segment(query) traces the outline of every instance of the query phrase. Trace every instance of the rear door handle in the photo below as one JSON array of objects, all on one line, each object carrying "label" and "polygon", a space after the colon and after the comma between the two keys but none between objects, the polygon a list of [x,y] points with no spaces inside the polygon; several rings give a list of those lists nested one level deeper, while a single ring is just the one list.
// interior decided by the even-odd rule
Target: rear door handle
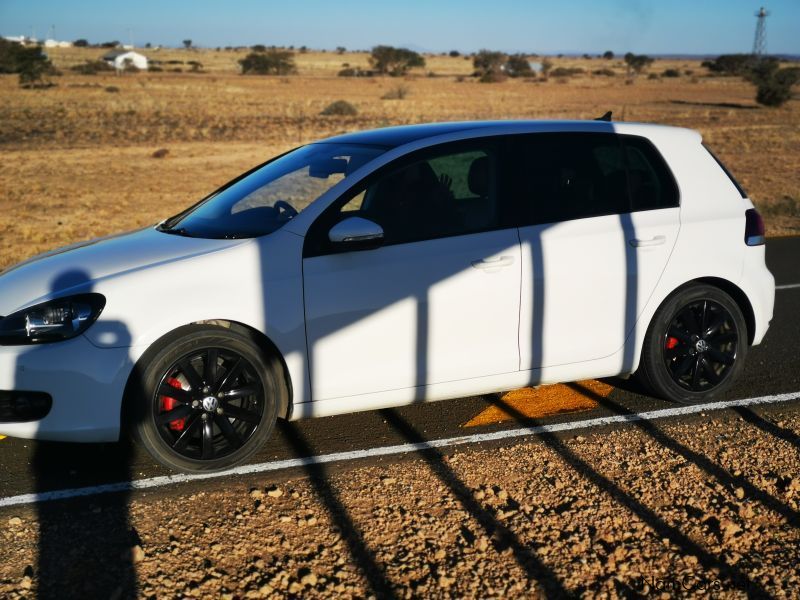
[{"label": "rear door handle", "polygon": [[639,239],[633,239],[629,240],[630,245],[634,247],[645,247],[661,245],[666,242],[666,236],[660,235],[647,240]]},{"label": "rear door handle", "polygon": [[514,256],[499,256],[501,257],[487,259],[483,259],[472,261],[471,264],[474,268],[485,270],[496,269],[509,266],[514,263]]}]

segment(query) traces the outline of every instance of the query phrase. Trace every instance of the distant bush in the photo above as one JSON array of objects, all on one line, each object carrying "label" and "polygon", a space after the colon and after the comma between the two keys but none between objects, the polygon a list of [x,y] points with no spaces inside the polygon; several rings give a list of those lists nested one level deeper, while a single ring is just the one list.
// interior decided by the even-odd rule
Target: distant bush
[{"label": "distant bush", "polygon": [[425,67],[425,60],[421,55],[411,50],[404,48],[397,48],[390,46],[380,45],[372,48],[370,62],[374,69],[380,74],[395,76],[405,75],[409,69],[416,67]]},{"label": "distant bush", "polygon": [[292,52],[274,49],[264,53],[256,52],[249,53],[244,59],[239,60],[242,70],[242,74],[269,75],[288,75],[296,72],[296,67],[294,61],[294,56]]},{"label": "distant bush", "polygon": [[338,46],[336,49],[336,53],[340,55],[345,53],[346,52],[346,48],[343,46]]},{"label": "distant bush", "polygon": [[266,46],[263,44],[256,44],[250,47],[253,52],[266,52],[267,50]]},{"label": "distant bush", "polygon": [[365,70],[355,67],[350,67],[348,66],[339,71],[337,75],[341,77],[372,77],[374,73],[370,70]]},{"label": "distant bush", "polygon": [[109,93],[118,93],[120,92],[120,88],[116,86],[107,86],[106,88],[105,86],[105,91]]},{"label": "distant bush", "polygon": [[756,102],[765,106],[776,107],[780,106],[790,99],[792,95],[792,86],[800,82],[800,67],[779,68],[777,61],[763,60],[757,63],[751,71],[749,79],[757,86]]},{"label": "distant bush", "polygon": [[116,40],[112,41],[110,41],[101,43],[99,47],[106,48],[115,48],[119,46],[120,46],[120,42]]},{"label": "distant bush", "polygon": [[701,62],[702,66],[707,68],[713,73],[721,75],[746,76],[753,67],[754,59],[753,55],[749,54],[728,54],[719,56],[715,59]]},{"label": "distant bush", "polygon": [[355,116],[358,112],[354,105],[344,100],[337,100],[326,107],[320,114],[326,116]]},{"label": "distant bush", "polygon": [[454,58],[460,56],[460,52],[457,50],[452,50],[449,52],[449,56]]},{"label": "distant bush", "polygon": [[148,69],[149,72],[163,72],[163,68],[159,66],[149,66]]},{"label": "distant bush", "polygon": [[473,65],[475,69],[475,73],[483,83],[492,83],[504,81],[507,76],[505,72],[505,66],[507,58],[505,54],[501,52],[483,49],[474,55],[473,60]]},{"label": "distant bush", "polygon": [[89,46],[89,42],[85,39],[80,38],[82,39],[78,39],[73,42],[73,46],[78,47],[87,47]]},{"label": "distant bush", "polygon": [[70,69],[80,74],[87,75],[94,75],[98,73],[105,72],[114,71],[114,67],[102,60],[95,60],[93,61],[87,61],[82,64],[72,66]]},{"label": "distant bush", "polygon": [[385,93],[381,98],[387,100],[401,100],[405,98],[408,94],[410,90],[408,86],[403,85],[399,85],[392,88]]},{"label": "distant bush", "polygon": [[612,77],[616,76],[616,74],[612,69],[608,68],[601,68],[603,69],[598,69],[592,72],[594,75],[601,76]]},{"label": "distant bush", "polygon": [[648,79],[651,80],[655,80],[659,79],[659,75],[655,73],[652,73],[648,74]]},{"label": "distant bush", "polygon": [[614,52],[608,50],[603,53],[602,57],[607,60],[610,60],[614,58]]},{"label": "distant bush", "polygon": [[681,77],[680,76],[681,74],[679,70],[675,69],[666,69],[661,73],[662,77],[673,78]]},{"label": "distant bush", "polygon": [[553,70],[549,73],[554,77],[570,77],[576,75],[585,73],[585,69],[578,67],[559,67]]},{"label": "distant bush", "polygon": [[520,54],[509,55],[506,61],[504,67],[505,72],[511,77],[531,77],[536,75],[531,66],[526,55]]}]

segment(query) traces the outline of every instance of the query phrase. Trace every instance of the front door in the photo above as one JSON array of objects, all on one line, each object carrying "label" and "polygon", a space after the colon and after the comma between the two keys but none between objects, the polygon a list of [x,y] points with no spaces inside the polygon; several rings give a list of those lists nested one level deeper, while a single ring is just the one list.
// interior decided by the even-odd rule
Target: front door
[{"label": "front door", "polygon": [[355,215],[375,221],[384,229],[385,243],[377,249],[349,251],[326,246],[324,240],[309,240],[315,249],[307,254],[303,265],[307,340],[313,400],[324,400],[393,390],[404,391],[408,401],[425,399],[425,385],[514,372],[519,369],[518,330],[519,326],[520,250],[517,229],[505,227],[495,180],[496,155],[491,143],[438,147],[389,167],[332,207],[338,220]]}]

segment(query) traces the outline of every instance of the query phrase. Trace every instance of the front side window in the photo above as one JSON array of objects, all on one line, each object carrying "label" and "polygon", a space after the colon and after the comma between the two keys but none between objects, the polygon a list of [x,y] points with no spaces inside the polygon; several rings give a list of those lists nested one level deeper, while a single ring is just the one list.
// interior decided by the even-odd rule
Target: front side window
[{"label": "front side window", "polygon": [[337,220],[349,216],[359,216],[376,222],[383,228],[385,244],[406,243],[449,236],[461,235],[494,228],[499,224],[499,215],[494,181],[495,155],[490,148],[477,147],[467,148],[462,147],[456,150],[441,150],[428,153],[416,160],[404,160],[401,164],[389,169],[352,195],[341,208]]},{"label": "front side window", "polygon": [[204,238],[247,238],[261,236],[277,230],[329,189],[363,165],[385,152],[384,148],[352,144],[319,143],[305,146],[284,155],[231,182],[194,207],[166,221],[162,227],[163,231]]}]

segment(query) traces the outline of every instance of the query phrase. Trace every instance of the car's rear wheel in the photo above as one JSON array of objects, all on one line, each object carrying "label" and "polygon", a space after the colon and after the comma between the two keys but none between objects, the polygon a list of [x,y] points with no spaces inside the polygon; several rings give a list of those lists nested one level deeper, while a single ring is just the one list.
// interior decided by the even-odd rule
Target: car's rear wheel
[{"label": "car's rear wheel", "polygon": [[743,367],[748,347],[748,334],[745,320],[737,303],[727,294],[718,288],[703,283],[682,289],[668,299],[656,312],[645,337],[639,374],[642,381],[657,396],[683,403],[694,403],[707,400],[725,391],[733,384]]},{"label": "car's rear wheel", "polygon": [[144,366],[138,392],[135,429],[137,438],[157,461],[171,468],[186,472],[223,470],[241,463],[254,453],[269,437],[275,425],[279,395],[282,391],[281,371],[274,360],[264,354],[246,335],[227,328],[212,326],[193,326],[176,338],[167,340]]}]

